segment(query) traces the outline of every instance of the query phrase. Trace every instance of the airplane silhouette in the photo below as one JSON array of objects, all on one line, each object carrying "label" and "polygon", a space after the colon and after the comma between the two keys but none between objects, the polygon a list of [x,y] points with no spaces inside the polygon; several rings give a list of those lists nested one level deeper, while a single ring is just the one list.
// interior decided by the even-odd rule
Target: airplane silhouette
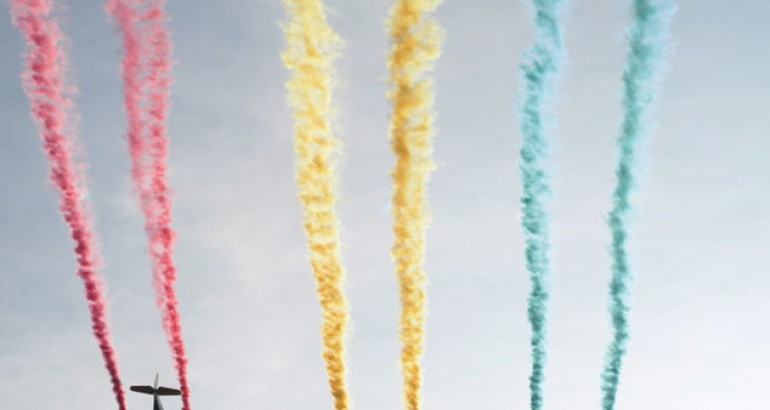
[{"label": "airplane silhouette", "polygon": [[160,374],[156,373],[155,381],[153,386],[130,386],[130,390],[136,392],[153,395],[153,410],[164,410],[161,402],[159,396],[177,396],[181,395],[181,391],[176,389],[160,386],[159,385],[159,375]]}]

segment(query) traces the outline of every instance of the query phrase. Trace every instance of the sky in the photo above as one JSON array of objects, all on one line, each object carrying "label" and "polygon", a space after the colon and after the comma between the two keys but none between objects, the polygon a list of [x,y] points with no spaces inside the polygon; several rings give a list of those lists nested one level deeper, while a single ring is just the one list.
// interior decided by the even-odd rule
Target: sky
[{"label": "sky", "polygon": [[[658,126],[644,150],[644,186],[638,198],[632,246],[634,276],[630,344],[617,402],[618,409],[766,409],[770,398],[770,327],[770,190],[770,114],[770,48],[762,46],[769,33],[770,3],[759,1],[681,0],[672,27],[672,49],[656,114]],[[320,319],[294,182],[292,122],[283,87],[289,75],[282,64],[284,8],[279,0],[169,1],[175,60],[169,167],[177,234],[178,294],[188,355],[193,408],[330,409],[332,405],[321,355]],[[435,15],[445,31],[444,50],[436,66],[436,168],[429,185],[431,223],[427,237],[428,317],[423,400],[425,409],[507,409],[528,407],[529,336],[525,304],[530,285],[524,265],[519,199],[517,95],[521,89],[518,66],[534,32],[526,1],[479,0],[472,2],[449,1]],[[600,372],[611,329],[608,316],[609,232],[605,219],[610,207],[629,14],[627,1],[572,1],[565,20],[566,66],[554,107],[552,232],[553,238],[548,361],[545,388],[545,408],[595,409],[600,406]],[[54,408],[116,408],[107,376],[93,336],[67,229],[58,213],[56,197],[20,80],[23,44],[6,4],[0,7],[0,325],[0,408],[23,410]],[[337,66],[335,134],[342,140],[339,211],[352,324],[348,338],[349,385],[354,408],[382,410],[402,407],[399,359],[397,282],[388,251],[393,240],[389,210],[393,156],[388,143],[387,54],[389,43],[384,24],[391,1],[328,0],[329,22],[346,42]],[[149,384],[156,370],[168,386],[175,384],[175,373],[155,301],[142,216],[132,189],[120,77],[121,40],[101,1],[58,0],[78,94],[80,137],[87,162],[89,192],[102,254],[113,338],[125,384]],[[128,394],[131,410],[151,405],[147,396]],[[172,397],[163,404],[171,410],[182,406]]]}]

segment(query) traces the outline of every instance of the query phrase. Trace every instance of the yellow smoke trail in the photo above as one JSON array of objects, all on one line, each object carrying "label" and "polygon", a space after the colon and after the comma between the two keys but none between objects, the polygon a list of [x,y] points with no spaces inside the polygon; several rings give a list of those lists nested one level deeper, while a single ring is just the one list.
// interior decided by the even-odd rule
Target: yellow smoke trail
[{"label": "yellow smoke trail", "polygon": [[400,324],[405,403],[408,410],[420,409],[422,384],[420,361],[424,351],[425,325],[425,273],[423,268],[427,219],[424,212],[425,200],[425,186],[433,166],[431,159],[432,149],[430,140],[434,132],[432,110],[434,98],[431,81],[424,77],[440,54],[441,40],[441,30],[435,22],[425,19],[424,13],[435,11],[441,0],[397,0],[390,13],[389,27],[391,39],[394,43],[388,61],[393,89],[389,94],[394,106],[390,127],[392,147],[397,157],[397,164],[392,174],[394,181],[393,208],[395,239],[392,253],[400,283],[400,293],[402,308]]},{"label": "yellow smoke trail", "polygon": [[342,286],[344,275],[340,254],[338,220],[335,213],[336,193],[336,175],[332,156],[338,144],[331,131],[330,124],[333,113],[331,102],[331,83],[333,72],[333,63],[340,40],[327,23],[322,3],[318,0],[283,0],[291,20],[285,29],[287,47],[282,56],[285,66],[293,72],[287,85],[290,103],[294,111],[297,184],[304,214],[303,224],[308,238],[312,269],[316,279],[318,296],[323,312],[322,334],[324,347],[323,354],[336,410],[348,410],[349,399],[346,387],[346,369],[344,359],[344,343],[345,331],[348,320],[348,308]]}]

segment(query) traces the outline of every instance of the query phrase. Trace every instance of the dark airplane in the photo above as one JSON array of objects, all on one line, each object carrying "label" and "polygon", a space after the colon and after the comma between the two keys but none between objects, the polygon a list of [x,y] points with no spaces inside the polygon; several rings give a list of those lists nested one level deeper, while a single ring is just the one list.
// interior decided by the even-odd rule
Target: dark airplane
[{"label": "dark airplane", "polygon": [[131,391],[143,393],[153,395],[154,404],[153,406],[153,410],[164,410],[161,402],[159,396],[177,396],[181,395],[181,391],[179,390],[161,386],[159,386],[159,374],[156,374],[154,386],[130,386]]}]

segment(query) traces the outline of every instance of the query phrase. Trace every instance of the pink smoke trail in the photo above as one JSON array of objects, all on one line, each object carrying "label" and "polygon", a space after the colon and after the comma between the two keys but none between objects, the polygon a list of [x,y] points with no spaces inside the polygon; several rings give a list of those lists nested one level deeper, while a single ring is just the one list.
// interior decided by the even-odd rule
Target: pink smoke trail
[{"label": "pink smoke trail", "polygon": [[174,285],[177,275],[173,257],[175,235],[172,225],[172,206],[167,178],[168,139],[166,135],[166,122],[170,96],[171,44],[169,33],[166,27],[167,17],[164,10],[165,0],[140,1],[134,0],[110,0],[106,10],[117,19],[123,34],[125,53],[123,60],[122,74],[124,82],[125,105],[129,124],[128,137],[132,162],[132,176],[140,198],[140,204],[145,217],[145,228],[149,237],[149,246],[153,267],[154,282],[157,293],[157,302],[163,313],[163,323],[174,358],[182,394],[184,410],[190,409],[187,361],[182,334],[181,319]]},{"label": "pink smoke trail", "polygon": [[90,313],[93,331],[106,366],[120,410],[126,410],[125,397],[119,372],[115,350],[112,344],[107,320],[106,303],[100,276],[97,270],[98,258],[88,210],[82,200],[85,190],[77,172],[70,145],[77,136],[68,124],[68,115],[74,104],[70,97],[75,88],[66,83],[64,75],[67,71],[67,59],[59,47],[64,37],[57,22],[52,16],[52,0],[10,0],[15,23],[25,37],[27,45],[26,59],[28,65],[23,75],[25,90],[30,100],[32,115],[39,126],[51,172],[50,179],[61,195],[59,208],[70,229],[78,262],[78,275],[84,282]]}]

